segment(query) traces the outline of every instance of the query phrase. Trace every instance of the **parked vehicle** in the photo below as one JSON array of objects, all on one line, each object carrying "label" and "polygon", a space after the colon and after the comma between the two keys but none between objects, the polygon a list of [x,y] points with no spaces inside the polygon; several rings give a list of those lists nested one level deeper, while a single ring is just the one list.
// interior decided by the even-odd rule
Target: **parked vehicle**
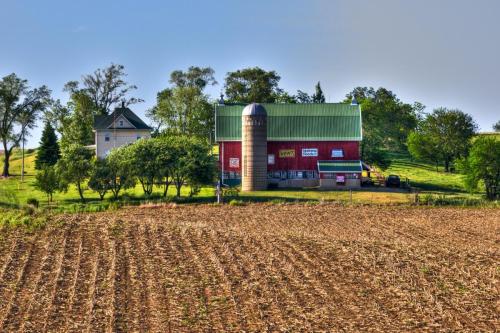
[{"label": "parked vehicle", "polygon": [[400,177],[396,175],[389,175],[387,178],[385,183],[386,187],[394,187],[399,188],[401,184]]}]

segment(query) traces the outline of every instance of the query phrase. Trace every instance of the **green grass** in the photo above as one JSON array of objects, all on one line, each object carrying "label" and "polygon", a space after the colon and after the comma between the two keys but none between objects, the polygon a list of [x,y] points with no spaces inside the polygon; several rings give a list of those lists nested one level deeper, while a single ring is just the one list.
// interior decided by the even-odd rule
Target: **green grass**
[{"label": "green grass", "polygon": [[425,191],[428,191],[442,193],[448,193],[452,192],[457,193],[466,193],[463,181],[463,176],[457,173],[446,173],[441,165],[436,171],[436,166],[426,163],[412,160],[408,154],[400,154],[392,153],[390,156],[392,161],[391,165],[384,173],[385,177],[391,174],[399,175],[402,181],[408,178],[411,185]]}]

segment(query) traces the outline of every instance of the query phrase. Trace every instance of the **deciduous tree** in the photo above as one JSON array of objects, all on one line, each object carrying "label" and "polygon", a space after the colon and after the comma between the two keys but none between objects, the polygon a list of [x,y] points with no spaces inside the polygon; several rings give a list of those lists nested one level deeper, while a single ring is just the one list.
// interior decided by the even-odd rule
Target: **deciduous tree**
[{"label": "deciduous tree", "polygon": [[112,64],[104,69],[97,69],[91,74],[83,75],[81,82],[82,88],[80,88],[80,82],[76,81],[70,81],[65,86],[65,90],[71,93],[80,92],[88,96],[94,107],[96,114],[101,115],[108,115],[113,105],[123,101],[127,105],[134,104],[143,100],[133,97],[128,97],[129,93],[137,89],[137,86],[132,85],[125,81],[126,75],[124,65]]},{"label": "deciduous tree", "polygon": [[26,135],[27,131],[35,126],[35,122],[39,113],[45,110],[51,102],[50,97],[50,90],[45,86],[31,90],[28,86],[27,80],[20,79],[16,74],[11,74],[4,77],[0,80],[0,138],[2,142],[4,153],[4,165],[2,174],[5,178],[9,176],[10,157],[13,149],[19,145]]},{"label": "deciduous tree", "polygon": [[93,152],[83,146],[76,144],[71,144],[63,148],[61,158],[56,165],[56,169],[61,178],[61,190],[67,191],[68,185],[73,184],[75,185],[77,189],[82,202],[85,202],[84,194],[84,184],[91,174],[93,166],[92,160]]},{"label": "deciduous tree", "polygon": [[278,92],[278,84],[281,77],[274,71],[266,71],[258,67],[253,67],[239,70],[232,72],[228,72],[225,79],[225,94],[229,102],[250,103],[254,102],[261,103],[274,103]]},{"label": "deciduous tree", "polygon": [[42,169],[36,174],[35,178],[34,187],[43,192],[47,195],[48,203],[52,202],[53,195],[56,191],[60,189],[60,179],[57,172],[54,167],[55,166],[44,165]]},{"label": "deciduous tree", "polygon": [[472,191],[477,189],[479,184],[483,184],[485,189],[487,198],[492,200],[500,198],[500,140],[493,137],[481,136],[473,142],[468,158],[463,158],[457,162],[459,167],[465,174],[465,183],[467,188]]},{"label": "deciduous tree", "polygon": [[443,162],[446,172],[449,172],[451,162],[456,159],[466,157],[471,145],[471,139],[476,134],[477,126],[471,116],[459,110],[453,109],[437,108],[423,120],[408,142],[409,150],[415,158],[420,158]]}]

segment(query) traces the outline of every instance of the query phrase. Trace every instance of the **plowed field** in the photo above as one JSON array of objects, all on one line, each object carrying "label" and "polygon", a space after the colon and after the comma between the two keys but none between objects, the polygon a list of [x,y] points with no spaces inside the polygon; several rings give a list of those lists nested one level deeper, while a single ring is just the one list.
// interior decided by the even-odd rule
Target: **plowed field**
[{"label": "plowed field", "polygon": [[1,230],[0,235],[0,328],[6,332],[254,332],[277,331],[301,332],[370,331],[494,331],[499,329],[500,213],[498,209],[419,208],[397,207],[344,207],[333,205],[273,205],[258,204],[240,207],[224,206],[176,206],[123,209],[117,212],[79,215],[63,215],[55,218],[66,223],[52,224],[42,230],[30,233],[19,230]]}]

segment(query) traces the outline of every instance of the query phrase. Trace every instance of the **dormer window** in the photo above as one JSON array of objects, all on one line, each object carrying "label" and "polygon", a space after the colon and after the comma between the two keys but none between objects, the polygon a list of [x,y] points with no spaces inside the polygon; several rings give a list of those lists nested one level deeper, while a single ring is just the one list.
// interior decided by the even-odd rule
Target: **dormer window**
[{"label": "dormer window", "polygon": [[119,127],[123,127],[124,122],[122,121],[124,120],[120,120],[119,123]]}]

